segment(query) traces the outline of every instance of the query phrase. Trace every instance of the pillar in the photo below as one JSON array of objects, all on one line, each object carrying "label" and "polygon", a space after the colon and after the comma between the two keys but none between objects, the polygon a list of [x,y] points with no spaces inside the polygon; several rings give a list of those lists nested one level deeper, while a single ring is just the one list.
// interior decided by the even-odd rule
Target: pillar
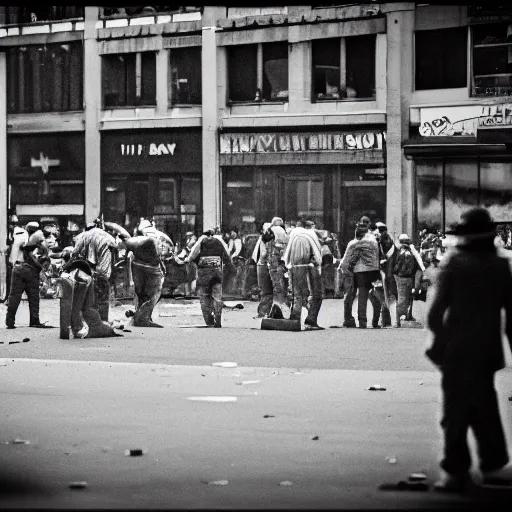
[{"label": "pillar", "polygon": [[163,116],[167,115],[169,102],[169,50],[165,49],[160,49],[156,55],[156,67],[157,71],[156,76],[156,115]]},{"label": "pillar", "polygon": [[7,163],[7,99],[6,86],[7,82],[6,73],[6,52],[0,52],[0,218],[2,219],[0,222],[0,257],[4,257],[4,253],[7,248],[8,221],[7,217],[8,201]]},{"label": "pillar", "polygon": [[221,175],[219,165],[218,137],[219,119],[219,100],[218,87],[222,88],[226,80],[226,75],[222,76],[218,71],[218,52],[216,40],[216,27],[217,19],[225,17],[226,7],[212,7],[206,6],[203,13],[202,28],[202,57],[201,61],[202,73],[202,178],[203,210],[203,222],[204,230],[221,224]]},{"label": "pillar", "polygon": [[101,166],[100,121],[102,100],[101,95],[101,58],[99,54],[99,48],[96,25],[99,17],[99,7],[85,7],[84,48],[84,94],[85,118],[85,222],[89,222],[100,214],[101,204]]},{"label": "pillar", "polygon": [[413,216],[412,177],[412,167],[403,155],[402,142],[409,136],[409,111],[413,82],[413,44],[414,22],[414,3],[409,3],[383,4],[383,11],[387,13],[387,91],[386,96],[387,118],[386,153],[387,165],[387,210],[386,215],[388,228],[391,235],[396,237],[405,231],[412,237]]}]

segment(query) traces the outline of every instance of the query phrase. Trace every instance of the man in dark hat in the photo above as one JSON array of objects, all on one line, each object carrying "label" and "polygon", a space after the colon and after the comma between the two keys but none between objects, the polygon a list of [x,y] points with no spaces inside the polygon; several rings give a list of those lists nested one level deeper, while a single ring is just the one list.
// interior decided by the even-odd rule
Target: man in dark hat
[{"label": "man in dark hat", "polygon": [[509,459],[494,383],[494,374],[505,366],[501,334],[501,310],[506,309],[506,334],[512,350],[512,274],[509,260],[499,254],[494,244],[495,228],[487,209],[474,208],[461,215],[461,222],[452,233],[458,237],[456,247],[447,252],[440,265],[437,284],[427,317],[427,325],[433,336],[433,343],[425,354],[442,371],[443,411],[442,426],[444,433],[444,457],[441,463],[441,479],[434,485],[438,490],[451,491],[461,491],[468,480],[471,461],[467,440],[468,427],[472,429],[477,442],[480,466],[484,484],[512,484],[512,467],[508,465]]}]

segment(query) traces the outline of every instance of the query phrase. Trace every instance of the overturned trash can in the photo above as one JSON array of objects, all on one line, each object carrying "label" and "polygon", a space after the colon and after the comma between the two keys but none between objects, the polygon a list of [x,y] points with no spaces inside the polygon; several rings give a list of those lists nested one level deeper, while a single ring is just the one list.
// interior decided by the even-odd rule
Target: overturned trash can
[{"label": "overturned trash can", "polygon": [[98,338],[123,336],[115,332],[114,328],[107,322],[102,321],[98,311],[95,306],[92,270],[89,264],[84,260],[75,260],[67,264],[59,280],[59,286],[61,290],[60,303],[60,339],[70,339],[71,335],[75,338]]}]

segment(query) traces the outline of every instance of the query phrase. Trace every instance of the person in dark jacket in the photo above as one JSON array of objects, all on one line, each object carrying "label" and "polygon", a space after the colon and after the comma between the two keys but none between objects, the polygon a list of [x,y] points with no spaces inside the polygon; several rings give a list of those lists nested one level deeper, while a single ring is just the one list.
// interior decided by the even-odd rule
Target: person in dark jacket
[{"label": "person in dark jacket", "polygon": [[511,260],[499,254],[494,244],[495,229],[488,211],[482,208],[474,208],[461,215],[461,222],[452,233],[459,237],[458,245],[447,253],[440,266],[433,298],[427,316],[427,325],[433,336],[433,343],[425,354],[442,371],[443,415],[441,425],[444,432],[444,457],[441,463],[441,478],[435,485],[436,489],[447,491],[460,491],[468,481],[471,459],[467,441],[467,430],[471,427],[476,438],[481,470],[484,478],[483,483],[512,484],[512,467],[508,465],[509,459],[494,383],[494,373],[505,367],[501,333],[501,311],[505,308],[506,318],[506,334],[512,350],[512,283]]},{"label": "person in dark jacket", "polygon": [[207,327],[214,327],[218,328],[222,327],[221,321],[222,313],[222,294],[223,272],[223,265],[227,265],[232,266],[231,259],[227,251],[224,243],[215,236],[215,230],[211,229],[204,232],[192,249],[186,261],[196,263],[198,271],[197,280],[197,289],[204,319]]}]

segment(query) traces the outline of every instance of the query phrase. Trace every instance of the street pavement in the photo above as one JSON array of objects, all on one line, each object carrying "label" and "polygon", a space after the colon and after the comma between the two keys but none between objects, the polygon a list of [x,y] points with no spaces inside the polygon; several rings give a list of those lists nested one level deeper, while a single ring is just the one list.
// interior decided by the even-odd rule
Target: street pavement
[{"label": "street pavement", "polygon": [[[225,310],[223,329],[182,328],[177,326],[203,323],[197,301],[163,300],[157,307],[154,318],[166,327],[150,330],[128,326],[123,338],[87,340],[58,340],[58,329],[39,330],[28,328],[28,306],[21,304],[16,330],[4,330],[5,306],[0,307],[0,388],[2,394],[0,508],[287,508],[386,509],[479,508],[511,504],[511,491],[491,491],[475,486],[464,496],[449,496],[434,492],[378,491],[379,484],[406,479],[411,472],[425,471],[431,484],[436,477],[442,446],[439,425],[440,394],[438,372],[425,360],[426,332],[421,329],[329,329],[319,332],[280,332],[259,330],[255,303],[245,302],[243,310]],[[500,405],[509,441],[512,431],[512,364],[496,375]],[[326,326],[342,324],[342,300],[325,301],[319,322]],[[58,326],[58,300],[41,301],[42,319]],[[112,308],[111,319],[122,318],[127,305]],[[211,364],[225,361],[238,363],[236,368],[218,368]],[[69,489],[71,481],[87,481],[86,489]],[[129,449],[144,449],[143,456],[125,456]],[[372,384],[384,385],[386,391],[367,391]],[[425,307],[419,304],[415,316],[422,321]],[[225,479],[227,485],[208,485]]]}]

